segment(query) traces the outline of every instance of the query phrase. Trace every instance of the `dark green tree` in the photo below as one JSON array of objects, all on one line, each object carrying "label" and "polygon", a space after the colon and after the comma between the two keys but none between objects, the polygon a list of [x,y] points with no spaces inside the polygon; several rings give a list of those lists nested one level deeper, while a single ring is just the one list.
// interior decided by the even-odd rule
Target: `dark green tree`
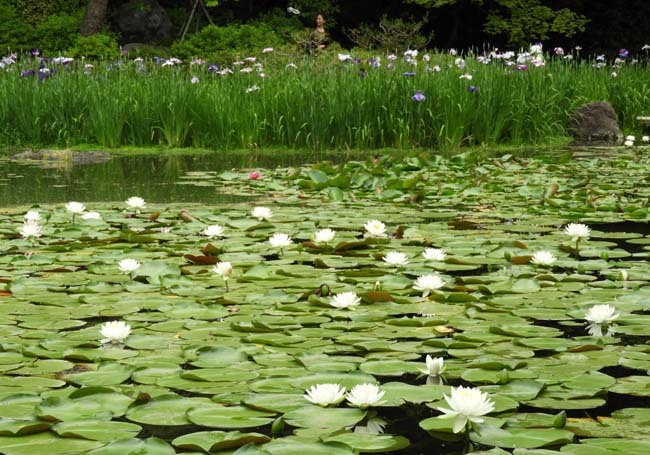
[{"label": "dark green tree", "polygon": [[547,39],[553,33],[566,37],[570,37],[584,30],[588,21],[586,17],[567,8],[554,9],[542,0],[406,0],[406,2],[420,5],[426,8],[438,8],[460,4],[470,4],[479,10],[487,11],[487,18],[484,24],[484,32],[493,35],[501,35],[507,38],[509,43],[515,45],[524,45],[532,41]]}]

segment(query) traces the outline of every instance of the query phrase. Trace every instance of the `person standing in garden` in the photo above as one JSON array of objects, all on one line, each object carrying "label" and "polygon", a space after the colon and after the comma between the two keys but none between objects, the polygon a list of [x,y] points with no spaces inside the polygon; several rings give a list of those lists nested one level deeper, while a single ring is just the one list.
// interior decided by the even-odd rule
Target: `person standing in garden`
[{"label": "person standing in garden", "polygon": [[[330,39],[325,29],[325,18],[323,13],[319,12],[314,17],[314,28],[307,34],[306,39],[301,38],[297,40],[301,45],[305,47],[306,51],[311,54],[316,54],[323,50],[328,46]],[[293,7],[287,7],[287,13],[298,16],[301,21],[305,23],[304,18],[305,18],[299,10]],[[306,25],[311,27],[312,24]]]},{"label": "person standing in garden", "polygon": [[310,33],[310,41],[313,47],[316,51],[320,51],[326,48],[329,40],[327,33],[324,27],[325,25],[325,19],[323,13],[317,13],[315,17],[315,26],[314,30]]}]

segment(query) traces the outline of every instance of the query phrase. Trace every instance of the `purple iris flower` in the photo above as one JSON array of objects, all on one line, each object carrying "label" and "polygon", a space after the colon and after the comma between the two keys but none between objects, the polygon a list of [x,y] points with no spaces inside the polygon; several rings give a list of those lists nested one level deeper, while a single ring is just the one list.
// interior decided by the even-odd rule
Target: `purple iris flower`
[{"label": "purple iris flower", "polygon": [[38,48],[34,48],[30,50],[30,53],[32,57],[37,57],[41,55],[42,53],[42,51]]},{"label": "purple iris flower", "polygon": [[166,60],[163,58],[159,58],[161,57],[154,56],[153,59],[156,64],[161,64],[165,62]]},{"label": "purple iris flower", "polygon": [[28,69],[30,70],[25,70],[20,72],[21,77],[28,77],[35,76],[35,70],[33,69]]},{"label": "purple iris flower", "polygon": [[358,58],[354,58],[354,65],[355,63],[357,65],[361,63],[361,60]]},{"label": "purple iris flower", "polygon": [[425,100],[426,100],[426,96],[424,95],[422,91],[418,90],[411,98],[413,101],[417,102],[421,102]]},{"label": "purple iris flower", "polygon": [[479,89],[475,86],[471,85],[468,87],[468,91],[471,92],[477,92],[478,90]]},{"label": "purple iris flower", "polygon": [[520,64],[516,66],[516,69],[520,71],[526,71],[528,68],[528,66],[524,64]]},{"label": "purple iris flower", "polygon": [[210,64],[207,69],[209,73],[210,72],[215,72],[219,71],[219,69],[217,65],[215,64]]},{"label": "purple iris flower", "polygon": [[621,58],[627,58],[629,54],[629,52],[627,49],[623,48],[619,50],[618,55]]},{"label": "purple iris flower", "polygon": [[54,74],[54,70],[51,70],[46,67],[40,67],[38,71],[38,77],[40,81],[42,81],[48,78],[53,74]]},{"label": "purple iris flower", "polygon": [[408,77],[415,77],[416,75],[416,73],[414,72],[405,72],[404,71],[403,76]]}]

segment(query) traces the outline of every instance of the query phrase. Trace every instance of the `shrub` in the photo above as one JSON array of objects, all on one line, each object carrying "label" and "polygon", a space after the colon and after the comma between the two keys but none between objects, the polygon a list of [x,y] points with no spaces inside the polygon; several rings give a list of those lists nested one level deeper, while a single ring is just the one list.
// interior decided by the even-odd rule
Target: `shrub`
[{"label": "shrub", "polygon": [[13,7],[5,3],[0,3],[0,53],[4,53],[9,50],[16,51],[23,49],[27,49],[32,47],[31,43],[33,42],[34,30],[32,26],[20,18]]},{"label": "shrub", "polygon": [[302,31],[305,27],[303,23],[295,16],[288,16],[284,10],[279,8],[276,8],[258,17],[252,24],[258,26],[260,25],[265,26],[273,30],[276,35],[282,38],[287,42],[291,42],[291,35],[297,31]]},{"label": "shrub", "polygon": [[66,13],[51,15],[35,27],[35,37],[36,41],[35,46],[41,48],[46,54],[59,53],[70,48],[74,45],[79,34],[78,32],[81,20],[81,12],[74,15],[64,14]]},{"label": "shrub", "polygon": [[67,55],[74,57],[99,58],[107,58],[109,59],[119,57],[120,53],[118,42],[113,36],[104,33],[100,33],[89,36],[78,36],[73,46],[67,51]]},{"label": "shrub", "polygon": [[36,25],[48,19],[48,17],[54,14],[82,12],[87,2],[83,0],[13,0],[12,3],[15,3],[16,11],[23,20],[33,25]]},{"label": "shrub", "polygon": [[175,43],[172,47],[172,55],[181,58],[201,57],[208,58],[217,62],[229,62],[248,53],[258,52],[265,48],[279,45],[282,41],[272,29],[265,25],[231,25],[222,27],[210,25],[183,41]]},{"label": "shrub", "polygon": [[426,23],[426,18],[422,21],[407,21],[400,19],[389,19],[385,14],[380,20],[378,27],[372,27],[366,24],[362,24],[358,27],[350,30],[346,30],[346,34],[358,47],[369,50],[372,49],[377,49],[394,52],[399,52],[409,49],[420,49],[425,47],[433,38],[433,32],[429,35],[425,36],[421,34],[421,29]]}]

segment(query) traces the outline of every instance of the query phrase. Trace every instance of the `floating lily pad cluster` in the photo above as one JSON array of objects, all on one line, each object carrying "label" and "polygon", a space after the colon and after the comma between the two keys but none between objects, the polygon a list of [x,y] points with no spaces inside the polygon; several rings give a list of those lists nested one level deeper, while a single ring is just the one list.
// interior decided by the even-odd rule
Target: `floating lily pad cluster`
[{"label": "floating lily pad cluster", "polygon": [[[210,176],[216,190],[258,196],[255,202],[207,206],[147,202],[85,203],[84,210],[71,214],[64,205],[6,209],[0,217],[0,348],[0,452],[7,454],[252,454],[459,453],[469,443],[494,453],[561,447],[566,454],[640,453],[648,449],[647,408],[650,391],[650,281],[648,218],[647,156],[578,159],[560,165],[508,157],[481,161],[464,156],[448,159],[422,155],[395,162],[328,164],[263,172],[254,180],[244,171]],[[464,394],[481,397],[481,416],[457,427],[440,409],[462,410]],[[596,304],[612,306],[617,316],[598,336],[589,334],[587,315]],[[569,222],[586,223],[591,232],[578,246],[563,230]],[[329,390],[321,384],[334,384],[336,397],[320,405],[306,391]],[[24,236],[27,209],[39,225],[39,236]],[[541,250],[557,258],[544,264],[530,261]],[[267,207],[264,217],[251,215],[255,207]],[[268,241],[282,233],[282,245]]]}]

